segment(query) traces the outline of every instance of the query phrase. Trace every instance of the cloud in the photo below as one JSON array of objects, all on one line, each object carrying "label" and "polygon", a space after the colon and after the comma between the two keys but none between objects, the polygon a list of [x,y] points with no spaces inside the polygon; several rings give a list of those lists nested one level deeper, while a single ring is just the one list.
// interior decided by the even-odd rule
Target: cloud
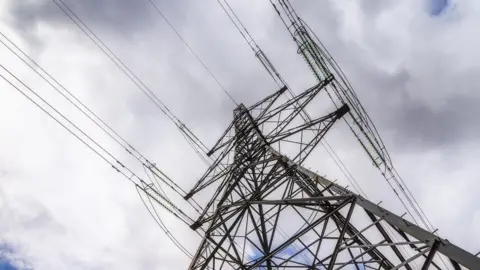
[{"label": "cloud", "polygon": [[[466,1],[442,16],[431,17],[417,1],[342,1],[307,1],[294,4],[343,68],[384,138],[398,169],[443,236],[469,249],[479,246],[472,234],[478,221],[477,197],[475,153],[478,127],[475,123],[478,98],[478,47],[480,39],[475,36],[479,10],[474,1]],[[93,154],[3,83],[0,95],[0,113],[3,127],[0,136],[0,169],[7,171],[7,177],[1,181],[6,200],[2,200],[2,209],[9,203],[8,219],[1,218],[0,228],[8,233],[8,241],[19,246],[17,251],[37,269],[137,269],[179,269],[188,265],[188,259],[172,246],[147,213],[131,186]],[[204,168],[172,124],[61,12],[52,1],[12,1],[2,18],[2,31],[7,31],[46,68],[146,156],[153,160],[184,188],[191,187]],[[146,1],[67,1],[69,5],[140,78],[209,146],[213,143],[231,119],[233,104]],[[215,2],[188,1],[181,4],[158,0],[157,4],[237,101],[249,104],[277,89]],[[236,11],[272,61],[297,93],[314,83],[292,41],[267,1],[231,1]],[[350,134],[339,124],[328,139],[374,201],[383,200],[388,207],[402,212],[382,178],[373,169]],[[0,54],[10,68],[65,112],[127,164],[139,169],[126,153],[85,120],[2,47]],[[174,232],[193,252],[198,244],[189,228],[184,228],[165,215]],[[320,160],[311,164],[330,177],[347,183],[328,161]],[[448,205],[438,206],[438,192]],[[458,231],[458,226],[472,229]]]},{"label": "cloud", "polygon": [[[480,111],[476,105],[480,100],[475,97],[470,98],[461,96],[451,96],[445,99],[445,104],[439,108],[430,108],[427,104],[405,97],[400,106],[399,119],[391,122],[396,123],[395,127],[397,130],[397,142],[401,145],[406,145],[420,149],[435,147],[446,147],[466,141],[475,140],[479,135],[480,130],[471,121],[474,115],[478,115]],[[406,135],[410,136],[407,139]]]},{"label": "cloud", "polygon": [[380,105],[373,111],[378,123],[387,128],[393,133],[392,139],[396,145],[406,151],[417,152],[421,150],[437,149],[443,147],[450,148],[476,139],[480,131],[477,125],[472,124],[473,116],[479,113],[476,104],[479,98],[475,93],[476,78],[470,74],[475,73],[476,68],[459,72],[451,71],[446,65],[439,67],[444,70],[435,72],[430,70],[423,72],[421,77],[411,68],[399,67],[398,71],[390,73],[378,74],[364,74],[375,79],[375,85],[368,85],[382,90],[372,99]]},{"label": "cloud", "polygon": [[[97,1],[90,0],[79,3],[75,1],[65,0],[64,3],[77,14],[82,14],[85,19],[91,22],[103,32],[108,32],[115,31],[112,34],[119,36],[126,35],[130,35],[134,32],[143,29],[149,25],[153,18],[153,13],[147,1],[143,1],[137,2],[125,0],[121,1],[113,1],[109,0]],[[40,24],[54,24],[58,26],[63,26],[68,25],[69,27],[73,24],[66,15],[62,13],[56,3],[66,9],[61,0],[55,1],[40,0],[42,1],[11,1],[8,3],[9,13],[9,18],[14,26],[18,29],[29,32]]]},{"label": "cloud", "polygon": [[14,264],[13,260],[10,257],[13,252],[11,248],[8,245],[4,244],[0,244],[0,269],[5,270],[16,270],[18,269]]}]

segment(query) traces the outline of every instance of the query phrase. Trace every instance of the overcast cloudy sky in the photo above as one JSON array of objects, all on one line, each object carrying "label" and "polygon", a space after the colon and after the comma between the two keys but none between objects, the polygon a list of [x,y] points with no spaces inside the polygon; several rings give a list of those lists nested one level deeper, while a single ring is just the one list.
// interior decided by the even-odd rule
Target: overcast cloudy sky
[{"label": "overcast cloudy sky", "polygon": [[[291,1],[341,65],[383,137],[398,170],[441,236],[474,253],[480,251],[480,193],[478,161],[480,157],[480,105],[480,35],[480,2],[474,0],[442,1],[345,0],[325,1]],[[2,80],[0,87],[0,269],[185,269],[190,261],[173,246],[149,216],[132,185]],[[59,81],[82,100],[141,152],[185,188],[191,187],[204,168],[173,125],[60,10],[51,0],[1,0],[0,31],[10,37]],[[146,0],[64,0],[105,43],[209,146],[214,142],[228,122],[234,105]],[[196,1],[190,0],[175,1],[153,0],[236,100],[249,104],[277,89],[223,12],[215,0]],[[285,78],[297,92],[314,82],[268,0],[231,0],[232,6]],[[392,193],[350,136],[339,129],[332,141],[333,146],[373,201],[380,201],[400,214],[401,210]],[[78,123],[117,156],[133,164],[124,151],[112,143],[0,44],[0,62]],[[174,231],[192,252],[198,243],[189,230],[166,218]],[[342,179],[326,164],[310,164],[330,177]]]}]

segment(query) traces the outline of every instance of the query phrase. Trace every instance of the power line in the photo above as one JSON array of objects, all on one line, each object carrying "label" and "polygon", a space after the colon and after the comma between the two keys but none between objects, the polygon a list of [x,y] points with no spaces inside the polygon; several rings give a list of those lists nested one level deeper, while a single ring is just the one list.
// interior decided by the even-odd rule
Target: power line
[{"label": "power line", "polygon": [[[131,175],[129,176],[119,169],[114,163],[110,161],[98,151],[92,147],[89,143],[84,140],[39,104],[36,102],[22,91],[9,80],[7,78],[0,74],[0,76],[19,92],[26,97],[49,116],[68,131],[72,135],[78,139],[86,146],[125,177],[136,186],[138,193],[141,188],[145,193],[145,189],[141,187],[131,179],[136,176],[143,184],[141,179],[127,167],[120,162],[109,152],[97,142],[67,118],[60,112],[14,75],[1,64],[0,67],[6,71],[37,97],[69,123],[72,125],[101,149],[114,159],[116,163],[127,170]],[[42,78],[86,116],[98,126],[122,147],[125,147],[122,143],[96,121],[94,120],[98,120],[133,150],[139,154],[141,159],[126,148],[125,149],[136,158],[145,166],[144,160],[149,161],[127,142],[107,124],[94,113],[64,87],[32,59],[27,55],[7,37],[2,33],[0,31],[0,34],[5,38],[18,50],[38,68],[65,91],[86,110],[95,117],[95,119],[89,115],[80,107],[76,104],[67,96],[63,93],[43,75],[39,73],[36,69],[5,43],[1,39],[0,42],[4,45],[21,60],[33,70]],[[158,215],[155,209],[154,210],[158,218],[155,220],[170,239],[181,251],[191,258],[191,254],[180,243],[171,233]],[[164,208],[188,225],[188,222],[164,206]],[[181,188],[167,177],[177,188]],[[168,202],[165,193],[163,199]],[[147,208],[151,215],[154,214]],[[174,188],[172,187],[173,190],[179,192]]]},{"label": "power line", "polygon": [[[225,13],[229,18],[254,53],[256,57],[261,63],[272,78],[279,87],[287,87],[287,92],[291,96],[287,98],[294,98],[295,96],[293,91],[277,70],[273,64],[254,39],[228,2],[227,0],[217,0],[217,2],[222,8]],[[350,183],[357,193],[368,199],[367,195],[348,169],[325,138],[321,142],[321,144],[330,156],[345,177]],[[302,109],[301,116],[304,121],[312,121],[307,111]],[[389,232],[392,237],[396,239],[395,235],[389,228]],[[406,252],[406,249],[402,246],[403,251]],[[404,208],[408,211],[404,203]]]},{"label": "power line", "polygon": [[[22,90],[10,80],[0,73],[0,77],[25,97],[32,103],[65,129],[89,149],[107,163],[114,169],[125,177],[125,178],[136,186],[137,190],[140,189],[147,193],[146,188],[142,188],[138,183],[133,180],[135,178],[146,186],[148,186],[143,180],[130,169],[124,165],[108,151],[96,141],[69,119],[61,112],[43,98],[35,91],[27,85],[20,79],[8,70],[7,68],[0,64],[0,68],[7,72],[12,77],[43,103],[49,110],[48,110],[38,102],[36,101]],[[177,207],[166,198],[167,197],[160,196],[166,203],[173,207],[173,211],[163,203],[162,205],[165,209],[188,225],[188,222],[184,219],[192,220]],[[108,159],[104,154],[92,147],[92,145],[82,138],[65,123],[50,112],[51,110],[70,125],[98,147],[108,156],[114,160],[114,162]],[[191,258],[191,255],[178,241],[169,231],[163,223],[164,226],[162,228],[175,245],[184,253]],[[182,216],[177,215],[178,210]],[[128,175],[124,170],[128,171]]]},{"label": "power line", "polygon": [[168,118],[176,123],[178,122],[178,118],[176,118],[166,106],[156,96],[126,65],[122,60],[118,58],[116,54],[112,52],[99,37],[77,16],[75,12],[68,7],[62,0],[52,0],[73,23],[111,60],[140,90],[165,114]]},{"label": "power line", "polygon": [[[157,168],[155,164],[148,159],[120,135],[109,125],[74,95],[64,86],[60,83],[49,73],[41,66],[29,56],[9,38],[5,34],[0,31],[0,36],[7,40],[9,45],[0,38],[0,42],[12,53],[47,83],[57,92],[97,126],[107,135],[136,159],[144,166],[149,167],[154,167],[157,172],[161,174],[162,181],[171,186],[174,191],[178,193],[180,191],[186,194],[184,190],[179,186],[164,173]],[[164,182],[166,178],[169,183]]]},{"label": "power line", "polygon": [[[342,104],[347,102],[351,108],[349,114],[349,118],[343,118],[375,165],[380,171],[401,202],[407,210],[414,222],[418,224],[416,218],[411,214],[410,210],[391,183],[391,180],[395,181],[406,199],[426,228],[431,232],[432,226],[428,219],[416,201],[411,194],[407,193],[399,180],[400,176],[395,171],[393,165],[379,134],[371,120],[358,99],[350,84],[339,67],[317,38],[318,44],[311,38],[310,33],[315,35],[304,21],[300,18],[291,4],[288,0],[279,0],[280,9],[270,0],[272,5],[293,39],[297,44],[299,51],[315,76],[320,81],[334,72],[339,79],[340,83],[335,80],[333,85],[332,91]],[[338,105],[329,92],[330,98],[337,107]],[[361,138],[362,134],[366,139]],[[283,15],[279,11],[283,10]]]},{"label": "power line", "polygon": [[[349,104],[351,108],[348,114],[351,118],[343,118],[373,163],[380,171],[382,175],[415,223],[418,225],[417,220],[412,214],[397,190],[392,184],[391,180],[395,181],[401,192],[424,226],[428,231],[433,231],[433,227],[428,218],[394,167],[388,152],[376,128],[360,102],[350,83],[341,69],[306,22],[299,17],[289,0],[278,0],[284,15],[280,14],[280,9],[270,0],[270,1],[276,12],[298,46],[298,52],[302,54],[306,62],[317,79],[322,82],[322,77],[327,77],[333,75],[340,81],[334,80],[332,88],[334,94],[342,104]],[[335,102],[331,94],[327,91],[328,94],[335,106],[339,106]],[[315,40],[309,35],[312,34]]]},{"label": "power line", "polygon": [[[0,30],[0,36],[6,39],[17,51],[16,51],[1,39],[0,42],[15,55],[19,59],[39,76],[57,92],[68,101],[77,109],[90,120],[119,145],[123,148],[132,156],[140,162],[144,168],[148,168],[157,180],[157,178],[170,187],[173,191],[181,196],[185,196],[186,192],[177,184],[148,159],[129,143],[110,126],[67,89],[30,57],[4,34]],[[201,207],[194,201],[189,203],[198,213],[199,211],[197,207]],[[160,189],[161,187],[157,181],[157,185]]]},{"label": "power line", "polygon": [[[127,179],[133,183],[136,183],[123,172],[118,169],[116,163],[121,164],[118,160],[114,159],[115,163],[111,161],[101,153],[90,145],[87,141],[83,139],[63,122],[57,118],[50,112],[23,91],[16,85],[2,74],[0,74],[0,77],[4,80],[20,93],[24,96],[31,102],[64,128],[72,135],[79,140],[86,146],[102,159],[109,164],[116,170],[124,175]],[[16,80],[43,102],[48,107],[65,120],[76,129],[78,130],[84,135],[91,141],[98,146],[100,145],[95,141],[69,120],[60,112],[52,106],[45,100],[29,87],[22,81],[17,77],[10,72],[7,68],[0,64],[0,68],[7,72],[11,76]],[[110,153],[100,146],[100,149],[105,152],[111,157],[114,157]]]},{"label": "power line", "polygon": [[[147,196],[150,204],[152,206],[153,212],[150,209],[150,207],[148,207],[146,202],[141,195],[140,190],[144,191],[143,190],[143,189],[137,185],[136,184],[136,189],[138,194],[142,200],[143,203],[145,207],[149,213],[153,218],[157,224],[167,236],[180,250],[183,253],[189,258],[192,259],[193,257],[191,253],[177,240],[159,217],[158,213],[153,205],[153,201],[152,203],[151,198],[148,194]],[[154,217],[158,217],[158,220]]]},{"label": "power line", "polygon": [[[83,113],[87,118],[93,122],[112,139],[129,153],[142,163],[143,167],[148,169],[155,175],[155,179],[159,178],[163,182],[169,186],[174,191],[182,196],[186,195],[185,191],[161,171],[151,162],[146,158],[96,114],[53,77],[4,34],[0,32],[0,34],[9,44],[0,39],[0,42],[12,53],[73,105],[77,109]],[[182,129],[186,131],[181,133],[188,136],[198,140],[198,138],[176,118],[166,106],[140,81],[140,86],[135,80],[139,80],[112,51],[107,48],[106,52],[101,46],[104,42],[95,43],[138,87],[143,86],[153,95],[153,98],[144,92],[170,120],[180,124]],[[51,117],[69,131],[73,135],[108,163],[130,181],[135,184],[137,191],[140,189],[146,192],[144,188],[135,183],[132,178],[137,178],[143,183],[145,182],[141,179],[127,167],[121,163],[100,145],[79,128],[72,122],[66,118],[52,106],[35,93],[26,84],[25,86],[36,95],[50,107],[78,129],[82,133],[115,160],[115,162],[128,171],[129,175],[122,171],[115,163],[110,161],[57,119],[47,111],[40,107],[43,110]],[[184,253],[191,258],[191,255],[178,241],[170,232],[154,208],[154,210],[157,216],[156,221],[162,229],[176,246]],[[163,204],[161,204],[165,209],[188,225],[188,222],[174,212],[170,210]],[[198,212],[200,211],[197,207],[201,208],[196,201],[192,200],[187,202]],[[165,193],[162,199],[167,202],[170,202]],[[27,96],[35,105],[40,106],[40,105]],[[109,52],[114,55],[111,57],[107,52]],[[148,210],[153,217],[153,213],[148,209]],[[94,43],[96,41],[89,36]],[[152,202],[150,196],[148,201]],[[161,187],[157,182],[157,187]],[[183,217],[188,217],[183,213]],[[81,29],[86,33],[85,29]],[[179,194],[180,190],[183,194]],[[175,211],[179,211],[178,207]]]},{"label": "power line", "polygon": [[[120,58],[116,56],[90,28],[62,1],[57,2],[53,0],[54,2],[81,30],[136,86],[178,127],[183,135],[201,158],[203,154],[196,149],[200,149],[204,154],[207,151],[206,146],[184,125],[166,106],[125,64]],[[47,76],[44,76],[38,72],[35,72],[65,98],[70,102],[86,116],[96,124],[106,133],[119,144],[124,147],[130,154],[134,155],[126,146],[121,143],[123,141],[128,147],[140,156],[133,155],[158,178],[167,184],[177,193],[181,190],[184,196],[186,192],[182,189],[152,163],[145,158],[108,125],[89,109],[49,74],[4,35],[3,36],[22,54],[33,63],[33,66],[23,59],[10,47],[6,43],[2,41],[3,44],[33,70],[36,71],[34,66],[41,69]],[[145,182],[127,167],[126,167],[116,159],[114,160],[132,175],[128,175],[117,167],[111,162],[112,167],[133,182],[132,178],[137,178],[141,183]],[[160,205],[188,225],[188,222],[183,217],[187,217],[191,222],[192,220],[182,212],[180,217],[175,212],[182,211],[175,206],[173,211],[166,205],[157,200]],[[183,252],[189,256],[188,252],[169,232],[165,225],[163,229],[175,245]],[[197,202],[193,200],[188,202],[197,212],[201,211],[192,203],[194,203],[201,208]],[[167,197],[157,194],[165,202],[172,206],[174,206]],[[67,94],[62,93],[47,77],[60,86]],[[111,155],[110,153],[97,143],[100,148]],[[150,186],[146,185],[147,190],[153,191]],[[151,196],[146,190],[142,189],[147,195]],[[135,184],[137,188],[142,188],[137,184]],[[78,102],[81,105],[77,105],[74,101]],[[165,177],[170,183],[165,182]],[[108,127],[104,128],[100,123]],[[96,143],[91,137],[90,140]],[[108,132],[112,131],[113,135]],[[149,197],[150,202],[152,197]],[[157,212],[157,217],[160,218]],[[82,110],[84,107],[86,111]],[[209,162],[204,160],[207,164]],[[154,219],[158,222],[160,220]],[[79,129],[83,134],[83,131]]]},{"label": "power line", "polygon": [[[401,176],[398,173],[395,168],[387,151],[384,148],[386,159],[391,165],[389,169],[395,177],[393,177],[402,191],[409,200],[409,195],[413,200],[413,202],[420,211],[419,215],[424,217],[428,225],[426,226],[428,230],[433,230],[433,226],[423,210],[416,199],[413,195]],[[328,53],[318,37],[306,23],[302,19],[302,21],[313,35],[316,40],[325,51],[328,56],[328,61],[333,62],[333,67],[338,67],[337,63],[333,59],[333,57]],[[341,73],[345,79],[347,85],[352,88],[349,81],[343,73],[339,67],[336,71]],[[374,130],[376,132],[376,126],[372,125]],[[398,184],[397,178],[400,182]],[[356,95],[352,90],[352,93]],[[362,109],[363,111],[363,106]]]},{"label": "power line", "polygon": [[[294,98],[295,94],[291,88],[281,75],[273,64],[254,39],[231,6],[227,0],[217,0],[217,2],[231,21],[252,50],[257,58],[261,63],[272,78],[279,87],[286,87],[289,95],[288,99]],[[364,191],[348,169],[325,138],[320,143],[324,148],[345,177],[357,192],[363,196],[368,197]],[[304,121],[311,121],[311,117],[306,110],[302,109],[300,114]]]},{"label": "power line", "polygon": [[211,158],[205,158],[204,156],[208,151],[204,143],[174,114],[173,113],[142,80],[138,78],[126,64],[101,40],[83,21],[63,0],[52,0],[69,19],[94,43],[121,71],[124,75],[128,77],[130,81],[152,101],[161,112],[167,116],[176,126],[190,145],[201,159],[208,165]]},{"label": "power line", "polygon": [[[149,190],[148,187],[143,187],[143,188],[132,180],[134,176],[139,179],[142,184],[145,184],[145,182],[137,176],[127,167],[126,167],[121,163],[112,155],[94,140],[84,132],[80,129],[72,122],[69,120],[52,106],[42,98],[39,96],[31,89],[27,86],[20,80],[11,73],[5,67],[1,66],[2,70],[3,69],[12,76],[24,86],[29,90],[32,92],[52,109],[63,118],[71,125],[72,125],[78,130],[85,136],[95,144],[103,151],[112,158],[126,170],[132,173],[130,177],[122,171],[121,173],[126,177],[132,182],[134,183],[137,189],[141,189],[143,191],[148,194],[146,190]],[[105,158],[105,156],[100,153],[96,150],[89,144],[83,140],[76,134],[72,131],[70,129],[42,107],[40,106],[16,86],[10,82],[7,78],[0,74],[1,77],[24,95],[31,101],[55,120],[65,128],[71,133],[85,144],[92,150],[99,155],[106,161],[115,169],[119,172],[121,172],[115,166],[112,162]],[[160,202],[161,205],[168,211],[174,215],[188,225],[188,221],[191,221],[191,219],[172,203],[167,199],[165,194],[162,189],[164,196],[163,198],[161,194],[159,194],[159,197],[163,199],[166,204]],[[174,241],[180,245],[179,248],[184,247],[172,236],[171,240]],[[165,227],[166,231],[165,232],[171,236],[171,235],[167,228]],[[149,196],[148,200],[149,198],[150,203],[152,203],[151,198],[152,200],[152,196]],[[177,215],[177,213],[180,213],[184,215],[181,216]],[[186,250],[182,250],[182,252],[186,251],[188,254],[188,250],[184,249]],[[56,87],[51,84],[54,88]],[[77,108],[81,110],[78,106]],[[93,122],[94,120],[90,118]],[[156,210],[154,209],[154,210],[156,214]],[[1,42],[5,45],[5,43]],[[117,141],[117,142],[121,144],[121,143]],[[103,130],[106,132],[108,131]],[[157,216],[158,218],[158,213]]]},{"label": "power line", "polygon": [[[0,63],[0,68],[5,71],[22,85],[30,92],[39,99],[49,108],[52,110],[62,118],[69,124],[72,126],[95,145],[99,148],[108,156],[115,160],[119,165],[123,167],[123,164],[117,160],[115,158],[111,153],[102,146],[95,140],[70,120],[62,113],[54,107],[37,93],[17,77],[1,64]],[[10,84],[23,94],[25,94],[9,80],[2,75],[2,78]],[[31,98],[27,96],[30,100],[36,104]],[[53,117],[50,113],[49,115]],[[128,178],[131,180],[131,177]],[[109,162],[111,165],[113,164]]]},{"label": "power line", "polygon": [[153,0],[147,0],[152,6],[156,11],[169,26],[171,28],[184,44],[187,48],[195,57],[198,61],[214,80],[236,106],[240,105],[235,101],[233,97],[221,83],[204,62],[198,55],[191,47],[188,43],[176,29],[173,25],[161,11],[158,7]]},{"label": "power line", "polygon": [[[124,143],[131,149],[136,151],[139,155],[143,156],[138,152],[115,131],[96,114],[92,111],[82,102],[67,89],[54,78],[46,71],[36,62],[31,58],[5,35],[0,30],[0,35],[8,41],[16,49],[26,58],[30,61],[30,63],[23,59],[21,55],[13,50],[10,46],[0,39],[0,43],[1,43],[26,65],[46,82],[60,94],[66,99],[76,108],[79,110],[121,146],[125,147]],[[45,74],[46,75],[41,74],[37,69],[37,68]],[[75,103],[76,101],[79,105]],[[114,135],[111,134],[112,131]],[[50,81],[51,79],[53,83]],[[62,92],[66,92],[66,94]],[[55,86],[58,85],[59,87]]]}]

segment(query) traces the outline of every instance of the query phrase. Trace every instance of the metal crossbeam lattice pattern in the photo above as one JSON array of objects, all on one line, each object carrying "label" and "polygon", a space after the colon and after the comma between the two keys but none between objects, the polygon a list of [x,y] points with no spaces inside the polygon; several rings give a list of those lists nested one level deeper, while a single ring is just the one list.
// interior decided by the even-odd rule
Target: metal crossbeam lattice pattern
[{"label": "metal crossbeam lattice pattern", "polygon": [[[333,78],[326,78],[318,84],[290,100],[283,101],[279,99],[285,88],[280,90],[248,108],[241,103],[234,111],[234,120],[208,154],[218,153],[217,159],[189,193],[187,200],[209,186],[215,186],[213,194],[196,221],[191,224],[192,229],[202,233],[203,239],[192,260],[190,269],[413,269],[459,269],[461,265],[472,269],[480,263],[478,258],[427,231],[303,167],[302,163],[337,120],[349,112],[349,107],[345,105],[326,115],[314,118],[311,122],[296,121],[301,110],[313,101],[316,95],[331,82]],[[285,155],[277,142],[293,142],[297,144],[296,150]],[[314,128],[316,135],[305,139],[301,132]],[[449,268],[440,263],[439,256],[449,257]],[[393,238],[387,231],[393,231],[397,237]]]},{"label": "metal crossbeam lattice pattern", "polygon": [[373,163],[378,169],[407,211],[410,217],[414,222],[430,231],[434,231],[432,225],[395,168],[387,150],[374,124],[369,116],[360,102],[358,97],[341,69],[305,21],[298,14],[289,0],[269,0],[297,46],[297,51],[304,59],[307,65],[316,79],[321,81],[333,75],[335,79],[326,90],[332,102],[338,107],[348,103],[350,110],[343,119]]},{"label": "metal crossbeam lattice pattern", "polygon": [[[278,6],[271,2],[297,44],[298,48],[317,79],[318,84],[295,96],[273,66],[240,22],[245,39],[267,70],[283,88],[250,107],[236,103],[227,91],[223,89],[237,106],[232,123],[210,151],[155,95],[83,22],[62,0],[56,4],[124,73],[177,127],[195,151],[210,167],[190,191],[186,192],[131,145],[5,36],[1,34],[11,45],[1,42],[30,68],[41,70],[36,73],[138,161],[151,176],[147,183],[110,152],[2,65],[3,79],[135,185],[146,206],[158,224],[177,247],[192,259],[190,269],[421,269],[479,269],[480,259],[430,232],[431,224],[396,172],[381,140],[372,123],[340,69],[306,24],[297,14],[288,0],[278,0]],[[334,124],[342,117],[388,182],[395,182],[422,223],[425,229],[391,212],[305,168],[303,164]],[[203,238],[195,254],[191,254],[169,231],[157,209],[168,212],[197,232]],[[318,117],[310,117],[305,110],[322,90],[330,96],[336,109]],[[194,219],[172,201],[161,187],[167,186],[178,195],[184,197],[199,216]],[[193,197],[213,187],[214,192],[207,203],[200,205]],[[288,91],[292,96],[282,102],[282,94]]]}]

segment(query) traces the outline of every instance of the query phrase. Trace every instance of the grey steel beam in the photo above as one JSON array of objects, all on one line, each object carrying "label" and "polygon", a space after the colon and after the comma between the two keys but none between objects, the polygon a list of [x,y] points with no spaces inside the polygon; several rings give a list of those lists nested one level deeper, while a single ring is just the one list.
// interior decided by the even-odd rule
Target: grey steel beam
[{"label": "grey steel beam", "polygon": [[395,267],[390,270],[395,270],[399,269],[404,266],[413,261],[424,254],[430,250],[428,249],[424,249],[424,250],[419,253],[418,253],[407,260],[404,261]]},{"label": "grey steel beam", "polygon": [[371,202],[359,196],[359,199],[355,202],[360,206],[379,217],[384,217],[384,220],[391,225],[396,227],[415,238],[421,241],[429,242],[431,246],[437,240],[441,242],[438,248],[438,252],[456,261],[462,265],[470,269],[477,269],[480,265],[480,258],[475,257],[474,255],[453,244],[446,240],[441,238],[414,224]]},{"label": "grey steel beam", "polygon": [[422,267],[422,270],[428,270],[428,269],[432,262],[436,252],[437,252],[438,246],[439,248],[440,243],[439,241],[435,241],[424,263]]},{"label": "grey steel beam", "polygon": [[[427,242],[432,246],[435,240],[437,240],[441,243],[438,249],[438,252],[469,269],[478,269],[480,265],[480,258],[477,257],[461,248],[451,243],[447,240],[443,239],[424,229],[375,204],[364,198],[358,195],[354,195],[359,198],[354,202],[358,205],[379,218],[383,218],[388,223],[392,226],[396,227],[418,240]],[[301,166],[296,166],[296,170],[300,171],[325,186],[329,186],[330,185],[343,195],[354,194],[348,190],[317,174]],[[295,166],[295,164],[289,160],[287,161],[290,165]]]}]

